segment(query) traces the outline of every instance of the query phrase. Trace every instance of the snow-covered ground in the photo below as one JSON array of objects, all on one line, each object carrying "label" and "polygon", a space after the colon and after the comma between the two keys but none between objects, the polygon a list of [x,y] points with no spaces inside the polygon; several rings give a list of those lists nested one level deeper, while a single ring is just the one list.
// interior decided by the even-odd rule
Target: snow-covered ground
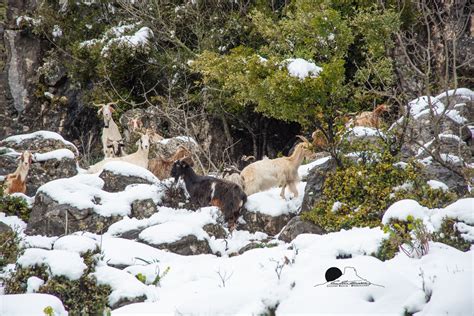
[{"label": "snow-covered ground", "polygon": [[[64,237],[24,236],[25,223],[15,217],[0,215],[0,221],[18,230],[23,237],[22,245],[27,248],[17,263],[22,266],[46,264],[51,275],[77,279],[85,268],[81,254],[99,247],[103,256],[94,273],[99,283],[111,285],[112,291],[108,303],[113,304],[125,298],[146,297],[146,302],[127,305],[112,311],[112,315],[197,314],[258,315],[275,311],[277,315],[314,314],[349,314],[402,315],[406,312],[418,315],[474,315],[473,276],[473,250],[462,252],[444,244],[431,242],[428,254],[419,259],[408,258],[402,251],[393,259],[383,262],[373,256],[380,244],[388,236],[379,228],[354,228],[324,235],[302,234],[289,243],[271,239],[272,246],[253,249],[237,256],[231,256],[250,242],[263,242],[269,236],[262,232],[253,233],[236,230],[226,239],[211,238],[201,227],[218,222],[219,212],[215,207],[202,208],[196,211],[159,207],[157,213],[146,219],[129,218],[129,204],[133,197],[161,199],[159,190],[154,191],[150,185],[129,186],[123,193],[109,193],[102,191],[103,181],[96,175],[79,175],[72,178],[53,181],[41,187],[40,191],[61,196],[62,202],[90,208],[101,214],[125,214],[124,219],[112,225],[102,236],[81,231]],[[59,299],[49,295],[33,293],[43,281],[32,277],[28,281],[29,294],[0,296],[0,315],[43,315],[44,307],[51,306],[55,315],[67,315]],[[395,203],[387,212],[384,222],[391,218],[405,218],[409,214],[420,218],[436,227],[444,215],[449,215],[473,225],[474,199],[463,199],[443,209],[431,210],[420,206],[416,201],[406,200]],[[282,200],[279,196],[280,189],[275,188],[249,196],[246,208],[252,212],[260,212],[273,216],[299,212],[306,182],[298,184],[299,198]],[[189,234],[207,240],[214,254],[183,256],[152,247],[139,241],[155,244],[174,241]],[[327,270],[334,266],[344,273],[338,282],[327,282],[325,276]],[[142,230],[137,241],[117,237],[123,232],[138,228]],[[306,176],[311,167],[324,163],[327,157],[300,168],[299,175]],[[101,208],[91,202],[98,195],[103,201]],[[156,285],[152,282],[166,271],[166,275]],[[135,276],[141,273],[145,278],[145,283],[140,282]],[[110,165],[114,170],[121,166]]]}]

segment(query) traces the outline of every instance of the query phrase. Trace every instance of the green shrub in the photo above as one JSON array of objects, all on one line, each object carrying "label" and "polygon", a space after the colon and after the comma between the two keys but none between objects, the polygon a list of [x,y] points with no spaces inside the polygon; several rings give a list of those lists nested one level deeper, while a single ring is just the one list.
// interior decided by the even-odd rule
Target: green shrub
[{"label": "green shrub", "polygon": [[17,216],[27,223],[30,215],[30,211],[27,203],[24,199],[19,197],[15,197],[8,195],[4,194],[4,188],[0,184],[0,212],[4,212],[7,215],[13,216],[11,215]]},{"label": "green shrub", "polygon": [[13,230],[10,230],[0,233],[0,270],[8,264],[15,263],[21,251],[19,244],[20,239],[17,232]]},{"label": "green shrub", "polygon": [[77,280],[70,280],[63,276],[51,276],[47,273],[48,267],[43,265],[24,268],[18,267],[14,274],[10,278],[6,280],[5,292],[8,294],[25,293],[27,288],[27,281],[29,277],[36,276],[44,280],[45,284],[40,287],[38,292],[54,295],[60,299],[70,315],[100,315],[106,308],[111,289],[109,285],[99,285],[94,277],[90,275],[95,269],[98,259],[97,255],[99,251],[97,248],[95,251],[89,251],[81,255],[87,267],[82,276]]},{"label": "green shrub", "polygon": [[426,227],[421,219],[414,219],[414,216],[409,215],[406,221],[392,219],[388,224],[384,226],[384,231],[389,233],[390,235],[389,239],[392,244],[404,252],[407,256],[419,258],[428,253],[429,249],[429,245],[428,243],[432,238],[431,234],[427,231]]},{"label": "green shrub", "polygon": [[433,240],[439,242],[444,243],[458,249],[462,251],[467,251],[471,248],[471,243],[462,238],[461,233],[455,228],[456,221],[451,218],[447,217],[443,219],[443,221],[440,230],[433,234]]},{"label": "green shrub", "polygon": [[[360,163],[349,163],[345,169],[339,169],[328,175],[324,183],[322,199],[318,201],[311,212],[303,214],[303,218],[312,221],[327,231],[337,231],[354,227],[376,227],[381,225],[381,220],[386,209],[396,201],[409,198],[419,201],[422,205],[430,207],[443,207],[456,199],[456,194],[449,192],[445,192],[439,189],[433,189],[428,186],[425,179],[420,176],[420,166],[414,163],[409,163],[403,168],[395,166],[395,158],[388,153],[379,154],[370,151],[371,157],[377,156],[377,160],[373,159],[366,159]],[[333,210],[334,202],[339,202],[339,206]]]}]

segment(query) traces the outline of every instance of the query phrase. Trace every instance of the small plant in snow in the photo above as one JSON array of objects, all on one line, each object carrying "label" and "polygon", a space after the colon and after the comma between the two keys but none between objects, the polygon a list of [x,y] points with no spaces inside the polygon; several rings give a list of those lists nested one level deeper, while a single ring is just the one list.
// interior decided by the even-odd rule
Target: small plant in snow
[{"label": "small plant in snow", "polygon": [[217,273],[220,279],[221,283],[220,285],[219,283],[219,287],[223,287],[223,289],[226,285],[226,282],[232,277],[233,273],[232,271],[230,274],[228,274],[227,271],[222,272],[219,268],[219,270],[215,272]]},{"label": "small plant in snow", "polygon": [[408,256],[412,258],[420,258],[428,253],[429,249],[429,241],[432,240],[431,235],[421,219],[415,219],[410,214],[405,221],[396,220],[392,219],[389,224],[384,227],[384,231],[390,234],[389,240]]},{"label": "small plant in snow", "polygon": [[48,306],[44,308],[43,311],[44,312],[46,316],[54,316],[54,311],[52,307],[50,306]]}]

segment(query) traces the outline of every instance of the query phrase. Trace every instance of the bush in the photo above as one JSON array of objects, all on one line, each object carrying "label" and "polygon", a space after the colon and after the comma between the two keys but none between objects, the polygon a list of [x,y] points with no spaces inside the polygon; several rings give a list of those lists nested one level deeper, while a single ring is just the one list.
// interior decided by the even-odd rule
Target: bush
[{"label": "bush", "polygon": [[467,251],[471,248],[471,243],[462,238],[461,234],[458,229],[457,231],[456,224],[457,223],[454,219],[446,217],[443,220],[441,227],[439,231],[433,234],[433,240],[439,242],[444,243],[458,249],[462,251]]},{"label": "bush", "polygon": [[421,219],[414,219],[413,216],[409,215],[406,221],[394,220],[395,219],[390,220],[389,224],[384,227],[384,231],[390,234],[389,240],[392,245],[403,251],[408,256],[414,258],[419,258],[428,253],[429,249],[429,245],[428,243],[432,238],[431,234],[427,230]]},{"label": "bush", "polygon": [[373,153],[377,159],[367,159],[359,164],[351,163],[344,169],[340,169],[328,175],[324,184],[322,199],[317,203],[311,212],[305,213],[302,217],[313,222],[327,231],[337,231],[354,227],[376,227],[381,225],[381,220],[386,209],[396,201],[409,198],[415,199],[425,206],[432,207],[443,207],[456,199],[456,195],[453,193],[431,188],[426,184],[426,180],[420,176],[420,166],[412,162],[408,164],[403,168],[395,165],[395,158],[388,153],[379,154]]},{"label": "bush", "polygon": [[21,251],[19,244],[20,239],[17,232],[13,230],[10,230],[0,233],[0,270],[8,264],[15,263]]},{"label": "bush", "polygon": [[87,252],[81,256],[87,266],[87,268],[82,276],[77,280],[70,280],[62,276],[51,276],[47,273],[48,267],[43,265],[24,268],[18,267],[14,274],[6,281],[5,293],[12,294],[25,293],[27,288],[27,281],[29,277],[36,276],[44,280],[45,284],[39,288],[38,292],[54,295],[60,299],[68,311],[70,315],[100,315],[107,307],[108,297],[111,292],[111,288],[107,285],[98,285],[96,279],[89,274],[95,270],[98,258],[97,257],[99,249]]},{"label": "bush", "polygon": [[12,196],[4,194],[4,189],[0,184],[0,212],[4,212],[7,215],[13,216],[17,216],[27,223],[30,215],[30,211],[26,202],[23,198],[17,197]]}]

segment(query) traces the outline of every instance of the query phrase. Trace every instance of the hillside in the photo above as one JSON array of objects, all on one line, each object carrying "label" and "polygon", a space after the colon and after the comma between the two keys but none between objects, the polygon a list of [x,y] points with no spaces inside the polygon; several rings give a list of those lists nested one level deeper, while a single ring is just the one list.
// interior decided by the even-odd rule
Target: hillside
[{"label": "hillside", "polygon": [[0,5],[2,24],[0,99],[0,315],[152,315],[156,314],[229,315],[356,315],[474,315],[473,245],[474,241],[474,93],[473,88],[474,16],[469,2],[385,1],[294,0],[290,1],[9,1]]}]

